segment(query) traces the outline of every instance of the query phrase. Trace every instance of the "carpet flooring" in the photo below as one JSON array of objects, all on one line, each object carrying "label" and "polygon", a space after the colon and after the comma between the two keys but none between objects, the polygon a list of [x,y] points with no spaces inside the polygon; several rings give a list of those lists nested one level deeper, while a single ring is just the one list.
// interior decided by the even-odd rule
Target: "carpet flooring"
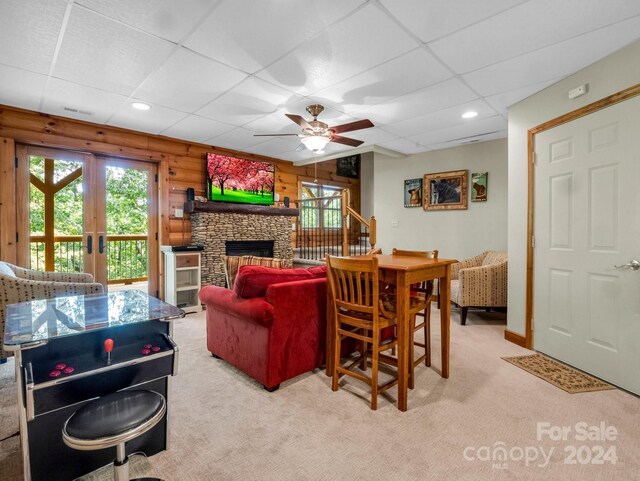
[{"label": "carpet flooring", "polygon": [[548,382],[571,394],[603,390],[614,389],[616,388],[606,382],[582,372],[569,366],[547,357],[540,354],[533,354],[524,356],[504,357],[503,359]]},{"label": "carpet flooring", "polygon": [[[504,340],[504,314],[470,311],[466,326],[460,326],[457,311],[453,311],[451,331],[451,376],[447,381],[439,376],[439,324],[433,322],[433,368],[419,367],[416,372],[416,387],[409,395],[409,410],[404,414],[395,409],[396,388],[379,398],[377,412],[368,408],[368,391],[362,383],[349,379],[342,381],[340,391],[332,393],[330,380],[320,369],[288,381],[275,393],[266,392],[262,386],[220,360],[212,358],[206,350],[204,314],[191,315],[175,322],[175,338],[180,348],[179,375],[174,378],[170,421],[172,426],[169,450],[145,460],[143,474],[172,480],[265,481],[391,480],[396,481],[468,481],[557,480],[640,481],[640,399],[620,389],[571,395],[501,359],[506,356],[520,356],[532,353]],[[16,436],[0,443],[0,480],[20,479]],[[15,407],[0,407],[0,422],[4,425],[14,424]],[[11,398],[11,382],[0,383],[0,400]],[[13,362],[0,366],[0,379],[12,378]],[[86,480],[109,479],[105,470],[100,478],[89,476]],[[3,433],[14,428],[0,426]],[[434,307],[433,319],[440,314]]]}]

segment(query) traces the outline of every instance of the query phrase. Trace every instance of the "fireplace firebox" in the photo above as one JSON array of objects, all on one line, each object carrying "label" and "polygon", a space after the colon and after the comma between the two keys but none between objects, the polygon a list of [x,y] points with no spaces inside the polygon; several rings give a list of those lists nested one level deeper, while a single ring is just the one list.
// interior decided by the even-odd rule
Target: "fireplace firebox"
[{"label": "fireplace firebox", "polygon": [[235,256],[252,255],[262,257],[273,257],[274,249],[274,240],[227,240],[225,243],[225,253],[229,256]]}]

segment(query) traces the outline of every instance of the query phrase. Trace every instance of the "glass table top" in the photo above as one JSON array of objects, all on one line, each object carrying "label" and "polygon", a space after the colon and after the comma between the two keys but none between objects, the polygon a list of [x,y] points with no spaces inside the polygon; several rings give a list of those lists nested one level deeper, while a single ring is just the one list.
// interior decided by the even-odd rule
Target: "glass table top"
[{"label": "glass table top", "polygon": [[18,347],[25,344],[81,334],[85,332],[155,320],[167,320],[184,317],[184,311],[138,290],[126,290],[112,293],[60,297],[52,299],[37,300],[8,305],[6,312],[4,343],[5,348]]}]

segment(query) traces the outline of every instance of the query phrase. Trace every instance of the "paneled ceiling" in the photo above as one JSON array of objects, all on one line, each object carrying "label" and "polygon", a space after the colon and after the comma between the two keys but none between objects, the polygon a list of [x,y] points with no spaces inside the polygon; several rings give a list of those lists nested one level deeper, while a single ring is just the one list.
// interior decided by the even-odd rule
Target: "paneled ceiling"
[{"label": "paneled ceiling", "polygon": [[[338,0],[0,0],[0,103],[13,106],[299,162],[308,162],[315,154],[299,149],[298,137],[254,137],[256,133],[298,133],[300,128],[285,117],[285,112],[309,118],[304,106],[319,102],[326,107],[319,119],[333,125],[369,117],[376,127],[350,133],[346,136],[366,141],[357,151],[380,147],[405,155],[507,136],[507,107],[640,38],[640,0]],[[348,154],[355,149],[330,142],[325,155]],[[133,101],[147,102],[152,108],[144,113],[130,107]],[[469,109],[479,112],[476,118],[464,121],[460,115]]]}]

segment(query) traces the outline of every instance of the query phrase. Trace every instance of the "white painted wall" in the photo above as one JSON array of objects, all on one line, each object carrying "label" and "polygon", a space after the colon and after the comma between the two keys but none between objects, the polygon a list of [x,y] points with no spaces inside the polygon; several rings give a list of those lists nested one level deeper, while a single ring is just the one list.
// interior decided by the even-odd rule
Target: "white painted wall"
[{"label": "white painted wall", "polygon": [[361,203],[360,214],[364,219],[368,219],[374,215],[374,181],[374,153],[372,152],[361,153],[360,170],[360,176],[361,186],[367,186],[365,187],[361,187]]},{"label": "white painted wall", "polygon": [[[508,330],[525,335],[527,220],[527,198],[528,184],[527,161],[528,156],[527,133],[530,128],[591,103],[634,85],[640,83],[640,41],[631,45],[580,71],[511,107],[509,113],[508,156],[508,217],[509,227],[508,236],[509,270]],[[588,94],[573,100],[568,99],[568,90],[585,83],[589,84]]]},{"label": "white painted wall", "polygon": [[[507,139],[493,141],[413,155],[402,159],[389,157],[378,153],[374,153],[374,211],[378,224],[378,246],[386,253],[395,248],[418,250],[439,249],[441,257],[462,259],[473,256],[485,250],[507,250]],[[472,172],[488,172],[488,202],[473,203],[469,201],[467,210],[439,211],[424,211],[421,207],[405,208],[403,194],[404,180],[421,177],[425,174],[454,170],[469,170],[469,180]],[[363,192],[369,188],[363,183]],[[397,227],[391,225],[397,221]]]}]

